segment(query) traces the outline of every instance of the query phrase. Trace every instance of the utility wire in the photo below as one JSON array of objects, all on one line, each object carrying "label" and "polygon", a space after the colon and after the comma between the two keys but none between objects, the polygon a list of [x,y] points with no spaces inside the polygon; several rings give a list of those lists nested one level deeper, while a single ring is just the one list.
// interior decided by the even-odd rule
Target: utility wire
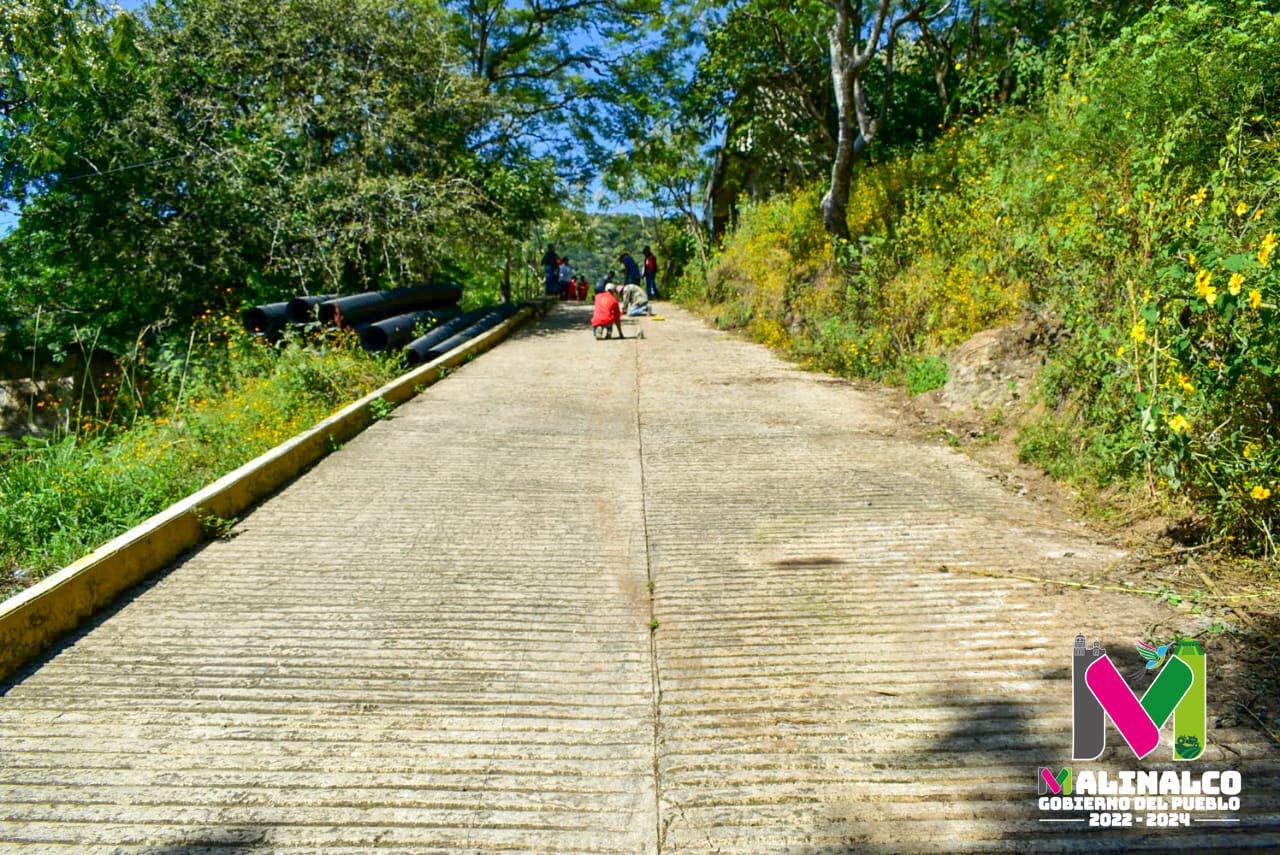
[{"label": "utility wire", "polygon": [[190,152],[185,154],[150,161],[131,164],[102,171],[97,171],[74,176],[61,178],[60,180],[70,182],[95,177],[105,176],[147,167],[160,165],[195,156],[196,152]]}]

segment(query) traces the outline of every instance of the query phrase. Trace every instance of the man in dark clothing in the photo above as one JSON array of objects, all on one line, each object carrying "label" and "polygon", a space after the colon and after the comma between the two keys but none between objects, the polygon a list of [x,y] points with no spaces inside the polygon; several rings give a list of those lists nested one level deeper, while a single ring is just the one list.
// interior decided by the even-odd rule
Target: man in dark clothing
[{"label": "man in dark clothing", "polygon": [[656,285],[656,274],[657,266],[656,259],[649,246],[644,246],[643,251],[644,260],[643,263],[643,271],[647,294],[650,299],[655,299],[659,297]]},{"label": "man in dark clothing", "polygon": [[624,284],[639,284],[641,280],[641,272],[639,267],[634,259],[628,252],[624,252],[619,256],[619,260],[622,264],[624,268]]},{"label": "man in dark clothing", "polygon": [[559,257],[554,246],[549,244],[541,262],[545,272],[545,296],[559,296]]}]

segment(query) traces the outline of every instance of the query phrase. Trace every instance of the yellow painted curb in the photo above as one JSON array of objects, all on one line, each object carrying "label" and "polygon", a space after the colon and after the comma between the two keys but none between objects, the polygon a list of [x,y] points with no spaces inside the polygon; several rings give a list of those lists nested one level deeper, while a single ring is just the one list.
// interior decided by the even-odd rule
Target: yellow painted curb
[{"label": "yellow painted curb", "polygon": [[495,346],[533,315],[535,307],[526,306],[506,321],[452,351],[396,379],[318,423],[315,427],[281,444],[137,526],[32,587],[0,603],[0,680],[6,677],[112,602],[118,595],[164,567],[207,538],[201,520],[208,517],[235,518],[327,455],[335,444],[347,441],[376,420],[371,405],[378,398],[398,406],[441,378],[447,370]]}]

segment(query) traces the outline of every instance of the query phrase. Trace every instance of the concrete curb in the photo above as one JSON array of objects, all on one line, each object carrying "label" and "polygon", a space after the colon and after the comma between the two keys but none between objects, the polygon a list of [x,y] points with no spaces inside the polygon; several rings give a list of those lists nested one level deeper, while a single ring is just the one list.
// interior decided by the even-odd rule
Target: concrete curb
[{"label": "concrete curb", "polygon": [[462,346],[398,378],[335,413],[307,431],[274,448],[149,519],[35,585],[0,604],[0,680],[7,677],[112,602],[118,596],[208,538],[202,520],[212,517],[229,518],[239,515],[326,456],[336,444],[352,438],[374,422],[373,402],[380,398],[394,405],[403,403],[442,378],[446,371],[495,346],[545,306],[526,305],[514,316]]}]

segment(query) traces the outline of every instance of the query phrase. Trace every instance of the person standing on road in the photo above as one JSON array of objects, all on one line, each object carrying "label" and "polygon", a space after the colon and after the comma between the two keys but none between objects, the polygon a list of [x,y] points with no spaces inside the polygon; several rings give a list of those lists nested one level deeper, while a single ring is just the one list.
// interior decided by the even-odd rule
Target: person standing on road
[{"label": "person standing on road", "polygon": [[656,286],[656,278],[657,264],[656,259],[649,246],[644,246],[643,251],[644,260],[643,263],[643,272],[646,288],[647,296],[651,299],[657,299],[659,296]]},{"label": "person standing on road", "polygon": [[639,267],[634,259],[629,252],[624,252],[619,256],[619,260],[622,264],[624,268],[624,284],[639,284],[641,280],[641,272]]},{"label": "person standing on road", "polygon": [[558,296],[559,272],[559,257],[553,244],[549,244],[541,262],[544,269],[545,279],[544,292],[547,297]]},{"label": "person standing on road", "polygon": [[561,299],[569,299],[569,293],[573,276],[573,271],[567,258],[560,258],[559,263],[558,270],[559,292]]}]

